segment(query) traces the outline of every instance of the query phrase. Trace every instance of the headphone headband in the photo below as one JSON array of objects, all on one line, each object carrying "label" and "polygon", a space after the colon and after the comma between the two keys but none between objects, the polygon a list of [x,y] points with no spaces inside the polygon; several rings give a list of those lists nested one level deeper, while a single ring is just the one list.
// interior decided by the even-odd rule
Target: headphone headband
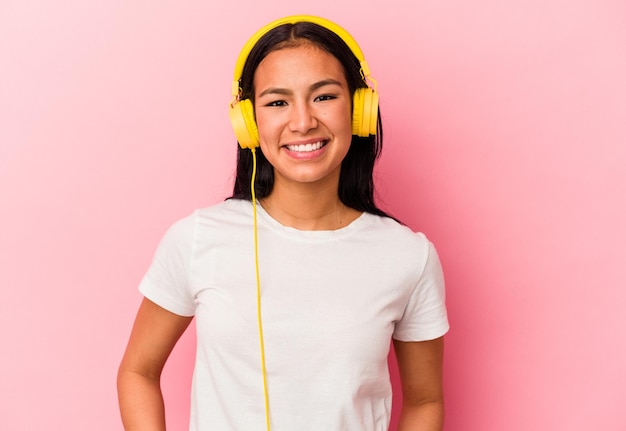
[{"label": "headphone headband", "polygon": [[331,31],[341,38],[347,45],[355,56],[360,61],[362,75],[364,80],[369,77],[370,73],[369,67],[359,46],[353,37],[343,28],[329,20],[320,17],[308,15],[294,15],[279,19],[268,24],[255,33],[246,43],[242,49],[236,63],[234,74],[234,79],[231,90],[233,98],[237,98],[239,94],[239,84],[245,63],[251,51],[256,44],[266,33],[275,28],[284,24],[294,24],[300,22],[310,22],[321,26]]}]

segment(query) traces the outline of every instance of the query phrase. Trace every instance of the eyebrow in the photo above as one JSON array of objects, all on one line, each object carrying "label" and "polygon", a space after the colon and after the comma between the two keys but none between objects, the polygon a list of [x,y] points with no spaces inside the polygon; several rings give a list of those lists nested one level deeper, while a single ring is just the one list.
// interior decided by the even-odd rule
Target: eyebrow
[{"label": "eyebrow", "polygon": [[[280,95],[291,95],[292,91],[288,89],[276,87],[270,87],[261,92],[257,97],[262,97],[269,94]],[[339,81],[332,79],[326,79],[315,83],[308,87],[310,91],[314,91],[325,86],[335,85],[338,86],[342,85]]]}]

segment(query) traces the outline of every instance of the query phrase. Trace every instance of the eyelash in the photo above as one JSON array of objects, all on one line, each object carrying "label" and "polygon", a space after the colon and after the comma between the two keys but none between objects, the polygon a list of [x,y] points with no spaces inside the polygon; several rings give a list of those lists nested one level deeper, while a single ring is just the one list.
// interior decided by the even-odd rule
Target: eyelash
[{"label": "eyelash", "polygon": [[281,107],[286,105],[286,102],[281,100],[277,100],[279,101],[273,101],[269,103],[268,103],[264,106],[273,107]]},{"label": "eyelash", "polygon": [[332,100],[336,98],[336,96],[327,94],[323,94],[315,98],[315,100],[325,101]]}]

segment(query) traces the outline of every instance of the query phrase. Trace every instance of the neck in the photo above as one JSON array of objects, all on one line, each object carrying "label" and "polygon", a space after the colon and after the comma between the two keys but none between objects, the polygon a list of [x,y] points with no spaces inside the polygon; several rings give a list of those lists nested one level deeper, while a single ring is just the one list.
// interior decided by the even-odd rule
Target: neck
[{"label": "neck", "polygon": [[337,184],[322,185],[318,184],[303,184],[295,185],[276,184],[271,194],[260,202],[266,212],[283,225],[302,230],[335,230],[346,226],[360,216],[360,212],[343,204],[339,198],[337,190]]}]

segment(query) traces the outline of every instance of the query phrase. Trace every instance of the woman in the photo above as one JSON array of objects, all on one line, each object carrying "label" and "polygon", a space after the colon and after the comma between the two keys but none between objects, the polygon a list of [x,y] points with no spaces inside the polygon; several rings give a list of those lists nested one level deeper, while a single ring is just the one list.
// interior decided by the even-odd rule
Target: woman
[{"label": "woman", "polygon": [[272,430],[281,431],[322,430],[387,431],[392,399],[386,360],[392,338],[402,380],[403,402],[399,430],[442,430],[443,417],[442,375],[443,335],[448,330],[441,268],[433,245],[421,234],[413,233],[375,206],[372,172],[383,142],[375,91],[368,86],[369,69],[352,37],[335,24],[317,17],[299,16],[275,21],[256,33],[243,50],[236,68],[231,117],[240,146],[233,197],[217,205],[197,211],[169,228],[139,289],[144,295],[118,376],[120,407],[126,430],[165,430],[164,410],[158,377],[174,345],[195,315],[197,331],[197,352],[192,391],[190,430]]}]

